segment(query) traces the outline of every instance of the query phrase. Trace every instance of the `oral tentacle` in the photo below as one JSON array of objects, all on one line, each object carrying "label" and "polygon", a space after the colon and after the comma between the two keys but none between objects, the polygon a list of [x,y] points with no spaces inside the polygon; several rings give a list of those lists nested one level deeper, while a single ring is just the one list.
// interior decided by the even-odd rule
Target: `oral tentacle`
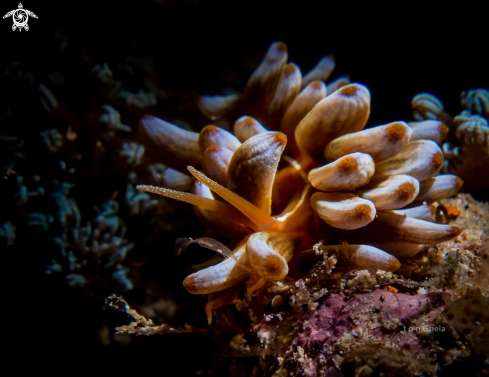
[{"label": "oral tentacle", "polygon": [[251,221],[239,211],[231,205],[220,201],[215,200],[184,192],[177,191],[164,188],[147,185],[139,185],[135,187],[140,190],[174,199],[198,206],[210,211],[217,213],[225,218],[233,219],[234,220],[253,229],[257,229],[257,225]]},{"label": "oral tentacle", "polygon": [[[245,216],[233,207],[234,211],[239,213],[241,222],[237,222],[235,217],[222,216],[222,213],[208,210],[194,205],[193,208],[196,215],[201,222],[209,229],[222,236],[234,239],[241,239],[251,233],[252,229],[256,231],[259,228]],[[199,181],[198,180],[194,180],[191,192],[196,195],[214,200],[216,201],[210,189]],[[231,207],[228,203],[219,201]],[[243,220],[246,222],[247,226],[243,224]]]},{"label": "oral tentacle", "polygon": [[276,219],[265,213],[251,203],[224,187],[215,182],[193,167],[189,166],[188,169],[193,176],[233,206],[254,223],[256,227],[260,227],[275,224]]}]

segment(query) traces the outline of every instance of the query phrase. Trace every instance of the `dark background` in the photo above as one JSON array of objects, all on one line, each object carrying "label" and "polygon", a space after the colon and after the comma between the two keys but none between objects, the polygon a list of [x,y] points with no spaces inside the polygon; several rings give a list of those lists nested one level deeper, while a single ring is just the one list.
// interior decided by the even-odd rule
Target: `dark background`
[{"label": "dark background", "polygon": [[[54,41],[60,30],[68,31],[74,51],[85,51],[95,63],[117,61],[128,55],[140,56],[153,55],[159,71],[159,84],[162,89],[179,92],[193,91],[202,94],[216,94],[229,87],[241,90],[271,42],[279,40],[288,44],[290,61],[295,62],[305,74],[325,54],[334,53],[337,64],[332,78],[349,73],[353,81],[365,84],[372,94],[372,113],[369,124],[379,124],[397,120],[411,120],[410,99],[419,92],[429,92],[441,99],[449,113],[456,114],[460,111],[459,98],[460,91],[482,87],[489,88],[487,28],[482,21],[482,10],[466,2],[453,9],[447,7],[432,9],[405,2],[398,5],[382,7],[363,2],[361,6],[349,2],[223,1],[132,1],[30,1],[23,1],[24,8],[33,11],[39,18],[29,20],[30,31],[13,32],[11,19],[2,20],[0,27],[2,70],[13,60],[28,62],[34,70],[43,71],[65,64],[54,51]],[[212,354],[206,340],[194,336],[172,335],[142,339],[128,347],[99,345],[94,331],[104,321],[112,326],[128,323],[124,316],[102,311],[103,300],[87,300],[84,294],[34,279],[29,273],[29,261],[23,260],[21,265],[4,265],[15,277],[5,274],[3,309],[7,319],[4,323],[14,336],[7,344],[15,346],[15,354],[25,360],[36,360],[35,367],[58,370],[68,352],[71,368],[95,365],[95,361],[114,369],[135,364],[142,371],[149,368],[159,374],[178,375],[193,374]],[[17,7],[17,1],[3,1],[0,12],[4,14]],[[168,284],[180,285],[180,280],[168,278]],[[170,365],[180,371],[174,374],[167,372]],[[27,364],[18,364],[21,369],[33,366]],[[3,98],[9,94],[2,91]]]},{"label": "dark background", "polygon": [[[232,86],[239,90],[243,87],[249,75],[272,41],[282,40],[289,46],[289,60],[295,62],[305,74],[325,54],[333,53],[338,64],[333,77],[349,73],[353,80],[367,85],[373,95],[371,123],[410,117],[410,100],[417,92],[428,91],[439,97],[448,109],[458,110],[458,97],[462,90],[488,86],[487,30],[482,19],[483,11],[467,1],[455,8],[443,7],[434,10],[426,5],[401,4],[396,6],[382,7],[365,2],[360,5],[331,1],[301,2],[273,1],[241,1],[168,0],[140,1],[128,0],[98,1],[89,0],[81,2],[51,1],[27,1],[23,6],[38,15],[39,19],[31,19],[29,32],[12,32],[10,19],[1,22],[2,62],[17,58],[31,61],[37,65],[57,64],[50,59],[54,30],[69,30],[71,43],[76,43],[95,60],[106,61],[130,54],[135,55],[151,54],[156,58],[161,75],[161,87],[171,90],[194,89],[202,93],[211,93],[223,87]],[[14,7],[16,2],[4,3],[5,12]],[[232,72],[227,82],[221,77]]]}]

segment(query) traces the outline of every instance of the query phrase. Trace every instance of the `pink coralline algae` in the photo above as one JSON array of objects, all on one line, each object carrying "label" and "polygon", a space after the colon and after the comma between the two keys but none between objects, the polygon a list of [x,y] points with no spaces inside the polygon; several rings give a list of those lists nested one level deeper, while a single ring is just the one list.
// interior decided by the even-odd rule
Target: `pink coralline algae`
[{"label": "pink coralline algae", "polygon": [[341,359],[340,355],[346,355],[351,351],[363,346],[382,346],[394,351],[407,351],[411,354],[417,354],[422,362],[426,358],[425,349],[420,340],[420,335],[448,331],[442,326],[437,324],[438,315],[443,309],[450,296],[446,293],[430,293],[417,296],[382,290],[377,287],[373,292],[359,293],[348,298],[343,292],[332,294],[314,311],[305,313],[299,309],[289,312],[281,320],[259,323],[253,328],[264,347],[292,357],[292,362],[296,361],[298,367],[311,376],[322,370],[333,360],[337,362]]},{"label": "pink coralline algae", "polygon": [[370,342],[385,341],[386,335],[397,331],[400,336],[390,337],[393,344],[401,348],[415,346],[421,351],[422,347],[417,344],[416,338],[411,330],[413,322],[419,318],[423,312],[430,313],[425,316],[422,326],[432,324],[443,303],[443,294],[428,294],[416,296],[377,289],[370,293],[358,294],[350,300],[346,300],[344,293],[332,294],[318,310],[303,326],[304,333],[298,336],[298,344],[309,349],[316,347],[320,344],[324,347],[330,347],[347,336],[351,335],[357,338],[361,336],[369,338]]}]

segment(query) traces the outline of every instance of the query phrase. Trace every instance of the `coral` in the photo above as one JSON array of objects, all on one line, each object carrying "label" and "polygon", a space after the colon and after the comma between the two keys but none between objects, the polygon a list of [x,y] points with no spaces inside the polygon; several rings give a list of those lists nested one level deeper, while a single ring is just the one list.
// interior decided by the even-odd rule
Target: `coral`
[{"label": "coral", "polygon": [[[123,221],[116,216],[119,205],[114,201],[103,202],[101,208],[94,208],[97,215],[89,222],[82,226],[80,213],[75,201],[67,197],[71,185],[61,182],[60,189],[51,195],[56,208],[57,222],[62,225],[61,235],[54,238],[54,242],[58,247],[58,251],[47,268],[46,273],[61,273],[65,275],[69,285],[73,287],[84,287],[87,283],[94,286],[95,282],[89,280],[107,275],[122,285],[126,291],[133,288],[132,282],[126,276],[128,269],[120,265],[127,253],[134,245],[124,238],[126,230]],[[92,276],[94,268],[100,272]]]},{"label": "coral", "polygon": [[458,115],[454,117],[443,111],[443,104],[434,95],[423,93],[414,97],[412,101],[413,117],[420,121],[431,119],[436,119],[448,127],[452,136],[449,141],[443,144],[443,149],[446,160],[444,164],[444,171],[461,177],[466,183],[468,188],[489,187],[489,181],[485,173],[489,159],[489,128],[488,124],[489,110],[489,95],[487,90],[483,88],[461,92],[460,103],[464,110]]},{"label": "coral", "polygon": [[42,138],[42,142],[46,144],[47,147],[49,152],[54,153],[55,153],[59,150],[62,145],[62,140],[63,136],[59,133],[57,129],[51,129],[40,133],[40,135]]},{"label": "coral", "polygon": [[479,88],[480,89],[464,91],[460,94],[460,102],[462,107],[472,113],[480,115],[485,117],[486,119],[489,118],[489,91],[485,89]]},{"label": "coral", "polygon": [[[180,206],[164,201],[157,201],[134,191],[134,183],[138,183],[139,175],[145,181],[158,184],[151,169],[157,162],[150,159],[129,124],[132,118],[140,118],[145,110],[154,107],[165,94],[153,81],[154,67],[151,59],[127,58],[120,64],[101,62],[84,52],[73,53],[68,35],[58,31],[55,43],[60,43],[54,54],[59,63],[46,72],[44,65],[34,68],[21,61],[11,61],[3,77],[6,91],[10,94],[6,102],[0,138],[0,166],[2,173],[0,191],[3,199],[0,208],[0,242],[12,248],[11,254],[34,253],[42,243],[45,252],[23,258],[36,260],[38,272],[46,271],[50,279],[62,279],[71,287],[81,287],[90,294],[101,295],[104,290],[124,292],[134,287],[128,276],[127,254],[135,244],[126,235],[126,223],[131,216],[147,216],[145,220],[151,221],[158,232],[173,230],[185,223],[166,219],[177,211]],[[93,193],[99,185],[104,187],[100,193]],[[133,265],[132,276],[137,275],[137,270]]]},{"label": "coral", "polygon": [[138,192],[132,184],[128,183],[125,192],[125,201],[130,210],[130,216],[140,216],[144,215],[148,212],[156,210],[158,206],[158,201],[150,198],[148,194],[140,192]]},{"label": "coral", "polygon": [[7,245],[11,245],[15,242],[16,236],[15,232],[16,228],[14,225],[12,225],[11,221],[7,221],[2,224],[2,225],[0,229],[0,237],[4,239]]},{"label": "coral", "polygon": [[489,154],[489,142],[488,121],[481,116],[475,115],[471,115],[469,111],[465,110],[459,115],[454,118],[454,122],[457,126],[456,133],[457,138],[462,141],[466,145],[473,145],[471,144],[479,145]]}]

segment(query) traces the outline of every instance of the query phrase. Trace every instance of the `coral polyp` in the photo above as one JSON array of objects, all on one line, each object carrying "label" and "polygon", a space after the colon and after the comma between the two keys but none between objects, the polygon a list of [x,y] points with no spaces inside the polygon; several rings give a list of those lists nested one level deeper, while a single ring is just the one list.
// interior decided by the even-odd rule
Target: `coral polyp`
[{"label": "coral polyp", "polygon": [[334,59],[328,56],[322,59],[312,71],[303,76],[295,64],[287,62],[287,46],[279,41],[271,45],[262,62],[249,79],[242,95],[202,97],[198,106],[204,114],[225,126],[227,121],[233,123],[234,134],[215,125],[206,126],[200,133],[184,130],[157,117],[147,116],[140,121],[140,131],[146,147],[155,158],[183,174],[191,174],[194,179],[191,193],[141,185],[139,189],[190,203],[203,224],[221,236],[233,239],[233,251],[215,250],[226,256],[223,261],[192,274],[185,279],[184,286],[192,294],[207,294],[227,290],[209,303],[206,309],[209,319],[213,308],[235,301],[234,287],[248,278],[248,295],[270,281],[280,281],[288,275],[290,265],[297,272],[301,258],[292,258],[301,253],[307,253],[320,241],[332,245],[352,243],[351,256],[343,260],[344,268],[395,271],[400,267],[399,259],[413,256],[427,246],[450,240],[461,233],[459,227],[432,222],[434,213],[430,203],[455,194],[463,183],[454,175],[438,175],[444,161],[443,153],[438,144],[446,135],[446,129],[437,123],[410,126],[401,120],[364,130],[369,117],[371,100],[369,90],[363,85],[342,78],[329,86],[324,83],[334,68]]},{"label": "coral polyp", "polygon": [[467,181],[468,187],[473,188],[489,187],[489,180],[486,173],[489,160],[489,91],[481,88],[462,92],[460,96],[460,104],[463,110],[460,114],[454,117],[446,112],[441,101],[433,95],[428,93],[420,93],[413,98],[412,103],[415,118],[420,121],[414,124],[418,129],[436,126],[446,128],[445,133],[451,132],[449,140],[443,144],[443,150],[447,159],[443,165],[446,172],[457,174]]}]

